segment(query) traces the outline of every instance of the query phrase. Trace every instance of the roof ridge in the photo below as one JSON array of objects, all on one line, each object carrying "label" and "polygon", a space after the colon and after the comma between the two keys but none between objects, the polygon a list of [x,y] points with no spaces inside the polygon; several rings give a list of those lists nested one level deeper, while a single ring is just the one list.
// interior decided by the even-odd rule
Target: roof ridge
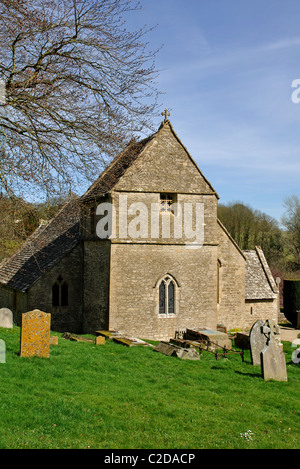
[{"label": "roof ridge", "polygon": [[[24,291],[32,284],[59,259],[68,253],[76,244],[79,238],[79,232],[78,199],[72,199],[65,203],[54,217],[46,223],[40,223],[39,227],[28,237],[16,252],[1,265],[0,270],[0,283],[19,290]],[[69,210],[67,214],[63,212]],[[31,270],[27,270],[29,265]]]},{"label": "roof ridge", "polygon": [[159,129],[160,130],[167,124],[169,125],[170,129],[175,137],[179,143],[183,148],[189,157],[192,162],[195,166],[202,177],[209,186],[219,200],[220,198],[218,194],[215,190],[212,185],[204,175],[186,147],[178,136],[173,127],[173,126],[169,120],[164,120],[166,121],[163,121]]},{"label": "roof ridge", "polygon": [[245,260],[246,260],[246,256],[244,254],[244,250],[242,250],[234,239],[229,232],[222,222],[217,217],[217,222],[223,230],[225,233],[229,238],[238,250]]},{"label": "roof ridge", "polygon": [[[158,131],[143,139],[137,142],[132,140],[128,143],[125,147],[108,165],[98,177],[94,182],[81,197],[81,199],[87,199],[89,194],[95,189],[100,182],[104,180],[105,176],[107,176],[109,172],[117,165],[120,160],[126,156],[131,147],[132,151],[133,150],[144,145],[146,146],[157,134],[159,130]],[[113,185],[109,189],[111,190],[119,180],[116,180]],[[141,154],[144,149],[143,147]]]},{"label": "roof ridge", "polygon": [[255,249],[258,255],[258,256],[263,268],[270,286],[274,293],[278,293],[278,288],[271,272],[266,260],[265,256],[261,247],[260,246],[256,246]]},{"label": "roof ridge", "polygon": [[[141,156],[148,146],[164,128],[168,127],[177,141],[182,147],[193,164],[203,179],[210,188],[214,195],[219,199],[219,196],[212,185],[204,175],[195,161],[176,133],[170,121],[167,119],[161,123],[157,131],[141,140],[136,142],[131,140],[124,149],[120,152],[103,171],[96,180],[81,197],[82,200],[87,200],[107,193],[111,191],[130,166]],[[124,166],[119,168],[117,166],[119,162],[126,158],[128,156],[128,160]],[[97,194],[97,187],[101,186],[101,182],[103,187]],[[130,150],[132,150],[132,155],[128,154]]]}]

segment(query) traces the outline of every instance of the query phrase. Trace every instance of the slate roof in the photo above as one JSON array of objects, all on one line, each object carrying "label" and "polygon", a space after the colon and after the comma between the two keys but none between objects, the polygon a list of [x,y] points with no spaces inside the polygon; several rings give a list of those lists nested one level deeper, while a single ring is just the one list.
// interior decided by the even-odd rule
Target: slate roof
[{"label": "slate roof", "polygon": [[79,241],[79,205],[76,200],[70,200],[60,211],[54,218],[47,223],[42,223],[11,258],[2,263],[0,270],[0,284],[19,290],[25,291],[46,272],[50,270],[54,265],[76,246]]},{"label": "slate roof", "polygon": [[256,247],[255,250],[244,250],[243,252],[246,258],[245,285],[245,299],[248,300],[275,299],[278,293],[278,289],[270,270],[262,250],[260,247]]}]

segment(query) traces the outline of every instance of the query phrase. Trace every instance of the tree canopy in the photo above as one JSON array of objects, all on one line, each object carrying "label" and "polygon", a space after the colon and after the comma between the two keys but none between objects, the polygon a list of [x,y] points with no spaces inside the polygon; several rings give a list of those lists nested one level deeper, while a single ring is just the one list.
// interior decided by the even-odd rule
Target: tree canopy
[{"label": "tree canopy", "polygon": [[268,215],[258,210],[256,210],[240,202],[234,202],[227,205],[219,204],[218,211],[218,216],[220,220],[228,230],[241,249],[254,249],[256,245],[261,247],[270,265],[278,265],[278,260],[281,255],[283,250],[282,241],[282,232],[277,221]]},{"label": "tree canopy", "polygon": [[155,85],[156,76],[155,63],[156,52],[149,51],[146,40],[147,28],[132,31],[126,28],[126,16],[140,7],[131,0],[22,0],[0,0],[0,77],[4,80],[5,88],[0,105],[0,182],[2,189],[8,193],[24,193],[27,187],[38,189],[51,194],[76,187],[80,180],[93,180],[107,163],[134,134],[148,128],[155,113],[159,94]]}]

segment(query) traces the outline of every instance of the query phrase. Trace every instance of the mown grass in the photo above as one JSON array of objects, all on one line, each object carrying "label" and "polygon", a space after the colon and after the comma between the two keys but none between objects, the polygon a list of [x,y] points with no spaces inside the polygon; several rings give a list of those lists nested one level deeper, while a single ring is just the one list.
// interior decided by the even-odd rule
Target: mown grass
[{"label": "mown grass", "polygon": [[[212,354],[204,351],[200,361],[182,360],[155,352],[150,348],[139,347],[129,348],[109,341],[103,346],[69,341],[59,337],[59,346],[51,346],[50,359],[24,358],[19,356],[20,328],[12,329],[0,329],[0,338],[6,342],[6,363],[0,363],[0,448],[61,449],[144,449],[244,449],[293,449],[299,448],[299,414],[300,366],[291,362],[293,349],[289,343],[284,343],[288,374],[288,382],[266,382],[262,379],[260,367],[251,365],[250,354],[246,352],[244,364],[238,355],[217,361]],[[252,440],[240,436],[249,430],[253,432]]]}]

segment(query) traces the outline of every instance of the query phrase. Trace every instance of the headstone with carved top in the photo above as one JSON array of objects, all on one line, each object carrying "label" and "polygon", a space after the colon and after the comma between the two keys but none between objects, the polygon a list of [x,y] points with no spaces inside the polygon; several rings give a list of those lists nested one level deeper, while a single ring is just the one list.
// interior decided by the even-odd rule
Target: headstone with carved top
[{"label": "headstone with carved top", "polygon": [[263,327],[265,323],[262,319],[258,319],[252,326],[249,337],[250,337],[250,348],[252,364],[256,366],[261,366],[261,353],[267,343],[267,338],[263,331]]},{"label": "headstone with carved top", "polygon": [[288,381],[285,357],[282,344],[280,340],[280,329],[278,325],[272,320],[267,320],[263,328],[263,332],[267,338],[267,344],[261,353],[261,364],[262,374],[265,381],[273,380],[278,381]]},{"label": "headstone with carved top", "polygon": [[39,310],[34,310],[23,314],[22,315],[21,340],[20,355],[23,357],[30,357],[37,356],[43,358],[48,358],[50,351],[50,330],[51,314],[46,313]]}]

